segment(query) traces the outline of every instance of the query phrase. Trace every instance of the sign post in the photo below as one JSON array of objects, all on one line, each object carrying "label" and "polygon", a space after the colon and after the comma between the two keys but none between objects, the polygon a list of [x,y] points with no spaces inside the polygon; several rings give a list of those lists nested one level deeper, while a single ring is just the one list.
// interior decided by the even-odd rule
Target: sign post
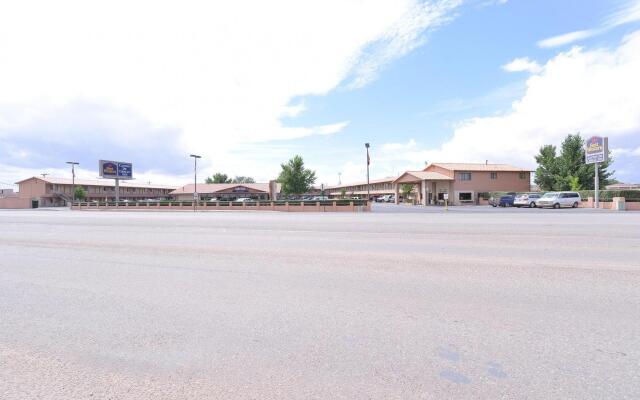
[{"label": "sign post", "polygon": [[585,164],[595,164],[594,187],[594,207],[599,209],[599,164],[608,161],[608,137],[593,136],[585,141]]},{"label": "sign post", "polygon": [[120,197],[119,194],[119,180],[129,180],[133,179],[132,174],[132,164],[127,162],[122,162],[103,160],[99,160],[99,173],[101,178],[115,179],[115,196],[116,206],[118,205]]}]

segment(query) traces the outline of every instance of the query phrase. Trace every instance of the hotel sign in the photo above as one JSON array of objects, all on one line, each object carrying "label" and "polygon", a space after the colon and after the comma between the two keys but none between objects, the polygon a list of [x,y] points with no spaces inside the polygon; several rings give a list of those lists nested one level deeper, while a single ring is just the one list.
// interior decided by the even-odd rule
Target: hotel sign
[{"label": "hotel sign", "polygon": [[608,138],[606,137],[593,136],[586,141],[585,146],[585,161],[587,164],[600,163],[608,161]]},{"label": "hotel sign", "polygon": [[132,164],[127,162],[122,162],[103,160],[99,160],[99,173],[100,177],[114,179],[121,179],[125,180],[129,179],[133,179],[132,174]]}]

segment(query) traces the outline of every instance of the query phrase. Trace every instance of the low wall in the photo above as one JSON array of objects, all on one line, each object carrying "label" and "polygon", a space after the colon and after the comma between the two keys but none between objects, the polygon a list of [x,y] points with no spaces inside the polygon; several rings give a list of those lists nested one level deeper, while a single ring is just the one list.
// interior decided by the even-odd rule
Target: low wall
[{"label": "low wall", "polygon": [[[270,211],[293,212],[360,212],[371,211],[371,207],[369,203],[365,201],[356,202],[334,201],[312,202],[284,202],[263,201],[259,202],[199,202],[197,207],[198,211],[214,211],[218,210],[237,211]],[[96,210],[143,211],[147,210],[162,211],[189,211],[193,210],[193,202],[132,202],[126,203],[122,202],[118,204],[114,202],[102,203],[77,203],[70,207],[74,210]]]},{"label": "low wall", "polygon": [[[624,200],[624,198],[621,198],[624,203],[624,211],[640,211],[640,202],[629,202]],[[606,209],[610,210],[614,208],[614,201],[600,201],[598,209]],[[583,201],[580,205],[581,208],[595,208],[595,203],[593,198],[589,197],[586,201]]]},{"label": "low wall", "polygon": [[32,207],[32,203],[30,198],[12,197],[6,197],[4,198],[0,198],[0,209],[28,209]]}]

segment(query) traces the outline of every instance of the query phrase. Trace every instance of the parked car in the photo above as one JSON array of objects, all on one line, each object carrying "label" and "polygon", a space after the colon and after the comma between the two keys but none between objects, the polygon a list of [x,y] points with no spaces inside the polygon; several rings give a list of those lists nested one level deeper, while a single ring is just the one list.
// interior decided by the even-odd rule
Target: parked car
[{"label": "parked car", "polygon": [[392,195],[383,195],[377,198],[376,197],[376,202],[384,202],[388,203],[394,201],[395,201],[395,197]]},{"label": "parked car", "polygon": [[329,197],[327,196],[315,196],[310,199],[312,201],[325,201],[329,200]]},{"label": "parked car", "polygon": [[515,194],[508,194],[498,197],[491,197],[488,203],[494,207],[510,207],[514,206]]},{"label": "parked car", "polygon": [[541,198],[542,195],[538,193],[530,193],[528,194],[521,194],[516,196],[514,200],[513,205],[517,207],[525,207],[536,208],[536,201]]},{"label": "parked car", "polygon": [[568,207],[577,208],[580,204],[582,200],[579,193],[575,192],[548,192],[543,195],[535,204],[539,207],[551,207],[555,208]]},{"label": "parked car", "polygon": [[249,202],[253,201],[253,199],[245,197],[241,197],[243,198],[239,198],[234,201],[238,202]]}]

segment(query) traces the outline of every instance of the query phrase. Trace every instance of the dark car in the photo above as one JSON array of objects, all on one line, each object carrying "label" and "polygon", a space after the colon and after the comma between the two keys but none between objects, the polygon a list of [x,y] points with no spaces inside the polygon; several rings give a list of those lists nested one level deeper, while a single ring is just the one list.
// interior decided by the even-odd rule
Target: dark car
[{"label": "dark car", "polygon": [[491,201],[490,204],[494,207],[500,206],[501,207],[514,207],[515,195],[504,195],[499,198]]}]

